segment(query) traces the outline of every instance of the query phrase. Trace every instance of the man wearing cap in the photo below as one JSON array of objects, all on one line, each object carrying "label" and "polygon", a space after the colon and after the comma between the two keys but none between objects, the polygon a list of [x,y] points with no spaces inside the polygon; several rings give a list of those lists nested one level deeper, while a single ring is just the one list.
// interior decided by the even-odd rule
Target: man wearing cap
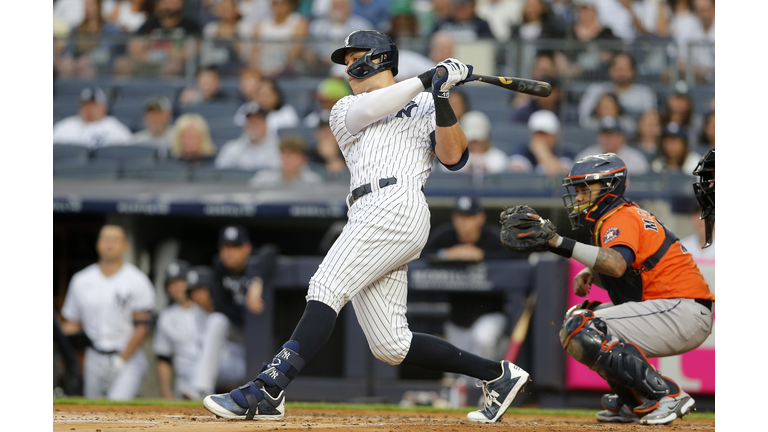
[{"label": "man wearing cap", "polygon": [[[438,226],[432,231],[423,251],[424,257],[431,262],[465,262],[469,263],[497,259],[510,259],[510,254],[499,242],[499,227],[486,224],[486,215],[478,198],[473,196],[461,196],[457,199],[451,215],[451,222]],[[459,348],[481,356],[492,358],[496,356],[494,350],[496,343],[503,332],[506,321],[501,305],[504,304],[492,295],[453,293],[447,296],[452,307],[448,320],[445,324],[446,339]],[[526,258],[521,253],[515,258]]]},{"label": "man wearing cap", "polygon": [[303,120],[303,125],[307,127],[318,127],[322,119],[329,119],[331,109],[336,102],[345,96],[351,94],[351,90],[348,84],[345,80],[338,78],[330,77],[323,80],[319,83],[315,94],[315,98],[318,103],[318,108],[307,115]]},{"label": "man wearing cap", "polygon": [[[230,341],[244,350],[244,333],[246,310],[257,315],[264,311],[264,304],[262,296],[265,285],[274,269],[279,251],[276,246],[269,244],[261,246],[256,253],[252,255],[253,248],[248,233],[243,226],[231,225],[223,228],[219,235],[219,255],[214,259],[210,295],[215,311],[208,318],[203,339],[201,360],[196,364],[190,385],[181,389],[183,397],[194,400],[202,400],[205,395],[214,392],[221,368],[221,358],[219,354]],[[231,378],[239,383],[244,378],[245,369],[244,365],[241,376]],[[231,351],[236,349],[230,345]]]},{"label": "man wearing cap", "polygon": [[324,180],[320,175],[308,167],[308,158],[306,145],[302,136],[293,136],[286,136],[281,139],[280,146],[280,156],[281,166],[280,170],[268,169],[259,170],[256,174],[250,181],[251,187],[265,187],[294,184],[315,184],[320,183]]},{"label": "man wearing cap", "polygon": [[[489,118],[481,111],[474,110],[468,112],[463,115],[459,122],[464,132],[468,143],[469,157],[465,167],[461,169],[461,172],[469,172],[481,175],[502,172],[507,170],[507,159],[508,155],[500,149],[492,145],[490,141],[490,134],[491,124]],[[447,171],[449,170],[441,165],[441,171]]]},{"label": "man wearing cap", "polygon": [[646,174],[649,170],[649,164],[642,152],[627,145],[625,134],[620,125],[618,120],[614,117],[605,117],[601,120],[598,138],[598,143],[589,147],[579,152],[574,159],[577,161],[587,156],[608,153],[614,153],[624,162],[627,167],[633,174],[638,175]]},{"label": "man wearing cap", "polygon": [[174,131],[171,121],[173,116],[171,102],[167,97],[161,96],[153,96],[148,98],[145,104],[145,109],[144,122],[146,129],[136,132],[133,137],[134,144],[155,146],[158,150],[158,155],[162,160],[168,157],[172,144],[172,140]]},{"label": "man wearing cap", "polygon": [[557,117],[553,112],[546,110],[540,110],[531,115],[528,122],[528,126],[530,133],[530,141],[519,146],[509,158],[510,171],[533,172],[548,176],[557,176],[567,173],[573,164],[573,154],[568,151],[559,149],[557,145],[560,132],[560,123]]},{"label": "man wearing cap", "polygon": [[220,150],[214,162],[215,168],[231,168],[253,170],[266,168],[279,169],[280,165],[279,143],[276,135],[268,130],[266,121],[267,113],[254,102],[248,102],[241,109],[245,115],[246,119],[241,136],[224,144]]},{"label": "man wearing cap", "polygon": [[106,145],[125,144],[130,144],[133,138],[130,129],[114,117],[107,115],[107,97],[103,90],[98,87],[86,87],[81,90],[79,98],[80,106],[78,115],[67,117],[56,123],[53,128],[53,144],[73,144],[86,146],[92,149]]},{"label": "man wearing cap", "polygon": [[483,39],[495,40],[493,33],[487,21],[478,17],[475,13],[475,0],[451,0],[453,10],[449,16],[436,22],[432,33],[443,30],[449,32],[454,38],[456,42],[471,42]]}]

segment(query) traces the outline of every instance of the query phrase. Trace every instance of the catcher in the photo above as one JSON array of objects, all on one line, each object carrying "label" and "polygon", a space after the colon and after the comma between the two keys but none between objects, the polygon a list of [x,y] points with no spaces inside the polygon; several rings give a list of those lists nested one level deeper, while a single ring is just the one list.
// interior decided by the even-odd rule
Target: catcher
[{"label": "catcher", "polygon": [[711,334],[713,305],[715,298],[690,255],[658,218],[624,197],[628,174],[625,163],[613,153],[584,157],[575,163],[562,185],[568,190],[563,198],[573,230],[586,225],[592,235],[589,246],[559,235],[551,222],[538,216],[533,209],[523,206],[507,209],[501,215],[501,241],[509,251],[528,252],[545,249],[562,256],[575,259],[587,266],[573,280],[574,293],[582,298],[588,295],[593,284],[607,290],[612,302],[604,304],[587,300],[567,310],[560,332],[560,339],[565,350],[574,358],[596,372],[607,381],[614,393],[602,396],[603,411],[596,413],[597,421],[650,424],[667,424],[693,411],[695,402],[678,384],[654,369],[646,358],[680,355],[697,347]]}]

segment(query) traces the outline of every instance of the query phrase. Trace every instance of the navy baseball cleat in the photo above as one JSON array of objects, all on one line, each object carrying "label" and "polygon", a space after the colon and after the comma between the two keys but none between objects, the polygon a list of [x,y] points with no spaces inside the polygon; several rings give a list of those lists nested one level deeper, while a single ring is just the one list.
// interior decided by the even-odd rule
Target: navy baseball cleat
[{"label": "navy baseball cleat", "polygon": [[[483,381],[481,385],[483,389],[484,399],[484,409],[471,412],[467,415],[467,420],[474,422],[491,423],[499,420],[511,404],[517,395],[522,392],[526,384],[530,381],[529,374],[517,366],[507,361],[501,361],[502,369],[502,375],[494,380],[488,381]],[[478,385],[482,382],[478,381]]]},{"label": "navy baseball cleat", "polygon": [[226,419],[255,420],[282,420],[285,412],[285,399],[283,390],[275,399],[263,388],[257,388],[254,382],[250,382],[228,393],[209,395],[204,398],[203,403],[206,409],[218,417],[222,417]]}]

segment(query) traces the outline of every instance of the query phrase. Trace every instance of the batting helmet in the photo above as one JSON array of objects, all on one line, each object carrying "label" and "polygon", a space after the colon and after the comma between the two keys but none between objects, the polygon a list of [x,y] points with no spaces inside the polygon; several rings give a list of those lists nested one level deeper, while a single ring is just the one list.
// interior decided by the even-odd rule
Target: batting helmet
[{"label": "batting helmet", "polygon": [[[369,49],[364,55],[347,68],[347,73],[354,78],[363,79],[373,75],[383,70],[391,69],[394,77],[398,72],[398,50],[393,40],[388,36],[380,31],[372,30],[358,30],[349,34],[345,40],[344,46],[335,50],[331,55],[331,59],[334,63],[345,65],[345,57],[349,49]],[[379,63],[372,62],[376,57],[380,59]]]},{"label": "batting helmet", "polygon": [[[626,187],[627,175],[627,166],[614,152],[584,157],[575,163],[567,176],[563,181],[563,185],[566,189],[567,193],[562,196],[566,208],[569,212],[569,217],[573,230],[577,229],[583,225],[593,224],[610,209],[625,201],[623,197]],[[601,181],[600,194],[590,202],[578,203],[575,198],[579,193],[575,187],[580,185],[590,189],[589,183]]]}]

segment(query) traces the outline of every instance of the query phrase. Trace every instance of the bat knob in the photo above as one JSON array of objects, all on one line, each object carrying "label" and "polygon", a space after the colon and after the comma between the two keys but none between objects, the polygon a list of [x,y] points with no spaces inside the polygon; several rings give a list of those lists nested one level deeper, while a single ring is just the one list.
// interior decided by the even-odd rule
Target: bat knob
[{"label": "bat knob", "polygon": [[442,67],[438,67],[436,71],[436,75],[438,78],[442,78],[447,72],[446,68],[441,66]]}]

